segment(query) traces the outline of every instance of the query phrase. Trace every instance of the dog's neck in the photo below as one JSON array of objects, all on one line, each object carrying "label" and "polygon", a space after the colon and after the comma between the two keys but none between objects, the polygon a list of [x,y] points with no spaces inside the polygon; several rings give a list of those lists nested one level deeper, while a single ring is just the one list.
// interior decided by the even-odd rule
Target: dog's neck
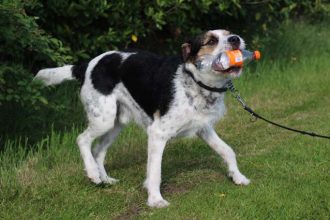
[{"label": "dog's neck", "polygon": [[184,73],[190,73],[191,77],[192,77],[197,81],[198,81],[207,86],[213,88],[221,88],[228,82],[228,78],[221,75],[218,75],[212,72],[212,70],[201,70],[197,69],[195,65],[191,63],[186,63],[182,64],[182,69]]},{"label": "dog's neck", "polygon": [[[179,82],[182,86],[184,90],[185,94],[188,98],[193,97],[195,101],[203,105],[202,103],[209,105],[213,105],[213,104],[217,103],[217,101],[221,99],[221,101],[224,97],[225,92],[221,93],[215,92],[210,91],[204,88],[203,88],[195,82],[191,76],[183,71],[183,67],[182,66],[182,70],[178,76]],[[201,81],[201,79],[196,77],[196,78],[204,84],[211,87],[220,88],[224,86],[226,82],[226,80],[217,80],[216,82],[212,81]]]},{"label": "dog's neck", "polygon": [[199,72],[193,65],[189,65],[183,64],[182,66],[182,70],[180,70],[182,85],[188,89],[193,90],[201,94],[206,95],[212,94],[214,96],[213,92],[214,93],[216,93],[220,94],[225,92],[226,90],[226,83],[227,85],[229,79],[213,74],[215,73],[209,72],[211,73]]}]

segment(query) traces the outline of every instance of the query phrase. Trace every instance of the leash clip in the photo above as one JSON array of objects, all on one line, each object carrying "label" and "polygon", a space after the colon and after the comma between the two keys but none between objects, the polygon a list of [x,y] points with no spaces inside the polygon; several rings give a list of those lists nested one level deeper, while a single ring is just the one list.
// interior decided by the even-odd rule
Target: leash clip
[{"label": "leash clip", "polygon": [[[245,110],[247,107],[247,105],[240,95],[239,91],[235,88],[231,80],[229,80],[227,84],[227,88],[229,89],[232,94],[237,100]],[[256,122],[258,118],[251,112],[250,113],[250,122]]]},{"label": "leash clip", "polygon": [[258,118],[252,113],[250,115],[250,122],[254,123],[255,122],[256,122]]}]

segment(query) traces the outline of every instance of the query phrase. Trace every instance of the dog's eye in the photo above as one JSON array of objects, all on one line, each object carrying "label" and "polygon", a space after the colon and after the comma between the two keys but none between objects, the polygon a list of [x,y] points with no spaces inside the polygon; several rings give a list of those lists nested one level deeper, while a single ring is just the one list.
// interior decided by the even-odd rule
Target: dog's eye
[{"label": "dog's eye", "polygon": [[212,46],[217,44],[218,43],[218,39],[213,37],[205,44],[208,45]]}]

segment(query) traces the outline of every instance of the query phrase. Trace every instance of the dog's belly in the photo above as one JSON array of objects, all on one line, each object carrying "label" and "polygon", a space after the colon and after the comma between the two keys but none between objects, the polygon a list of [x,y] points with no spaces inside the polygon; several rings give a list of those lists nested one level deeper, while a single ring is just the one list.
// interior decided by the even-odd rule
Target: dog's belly
[{"label": "dog's belly", "polygon": [[152,122],[152,120],[142,109],[135,101],[124,86],[120,83],[116,88],[113,93],[116,94],[119,106],[118,111],[118,119],[122,124],[126,124],[132,120],[144,129],[146,130],[146,129]]}]

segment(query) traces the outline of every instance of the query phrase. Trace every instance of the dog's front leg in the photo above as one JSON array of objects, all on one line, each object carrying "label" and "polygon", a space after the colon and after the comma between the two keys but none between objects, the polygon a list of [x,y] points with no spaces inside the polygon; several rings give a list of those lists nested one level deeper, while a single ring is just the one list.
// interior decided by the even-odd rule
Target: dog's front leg
[{"label": "dog's front leg", "polygon": [[161,165],[163,152],[166,144],[167,140],[157,127],[158,126],[150,126],[148,129],[148,152],[147,173],[147,177],[144,183],[144,187],[148,190],[148,200],[147,204],[151,207],[155,207],[160,208],[168,206],[170,204],[165,200],[164,200],[160,192],[161,176]]},{"label": "dog's front leg", "polygon": [[239,170],[237,165],[236,156],[234,152],[231,147],[226,144],[225,142],[220,139],[215,131],[212,126],[208,126],[204,128],[198,133],[198,134],[207,144],[221,156],[228,167],[229,175],[233,180],[235,184],[242,185],[248,185],[251,181],[243,175]]}]

